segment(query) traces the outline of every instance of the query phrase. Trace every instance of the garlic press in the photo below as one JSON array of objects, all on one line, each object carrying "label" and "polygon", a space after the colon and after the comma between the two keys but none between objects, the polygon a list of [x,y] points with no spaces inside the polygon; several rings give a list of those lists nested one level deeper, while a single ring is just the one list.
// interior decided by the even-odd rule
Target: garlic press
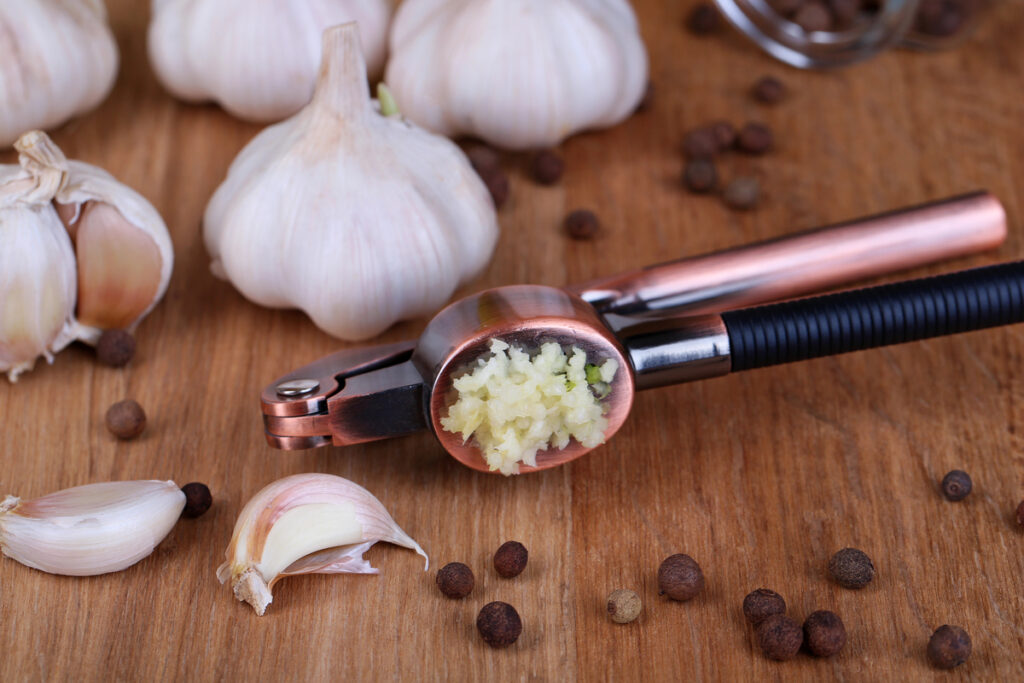
[{"label": "garlic press", "polygon": [[[529,349],[549,341],[582,349],[588,358],[615,359],[620,368],[604,401],[608,440],[628,417],[635,391],[795,361],[1017,322],[1024,318],[1024,263],[1011,263],[918,280],[804,299],[793,298],[868,278],[998,246],[1006,237],[1006,216],[1000,202],[989,193],[979,192],[742,247],[648,267],[565,288],[517,284],[483,291],[450,304],[429,322],[419,340],[341,350],[280,377],[263,390],[261,400],[266,436],[270,445],[287,451],[329,445],[344,446],[431,430],[447,452],[464,464],[480,471],[490,471],[476,445],[442,429],[439,422],[457,397],[451,382],[487,353],[493,337]],[[536,467],[520,466],[523,473],[565,464],[591,450],[572,440],[565,449],[538,452]]]}]

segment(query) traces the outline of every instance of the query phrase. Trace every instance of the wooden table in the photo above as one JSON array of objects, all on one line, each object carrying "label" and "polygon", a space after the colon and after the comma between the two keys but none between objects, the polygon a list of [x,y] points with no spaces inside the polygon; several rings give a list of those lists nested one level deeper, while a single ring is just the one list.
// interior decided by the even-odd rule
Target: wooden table
[{"label": "wooden table", "polygon": [[[139,0],[108,0],[124,63],[114,94],[101,108],[53,133],[68,155],[105,167],[153,201],[172,229],[177,263],[167,298],[140,327],[138,357],[125,371],[100,367],[87,348],[72,348],[12,385],[0,382],[0,492],[29,497],[88,482],[149,478],[208,482],[217,501],[206,517],[181,523],[151,557],[122,573],[82,579],[52,576],[0,559],[0,676],[3,680],[540,679],[882,680],[938,678],[924,655],[929,634],[943,623],[962,624],[974,638],[972,661],[941,680],[1024,678],[1024,535],[1011,516],[1024,491],[1024,328],[1008,328],[771,369],[641,394],[625,427],[607,446],[565,468],[513,479],[478,474],[455,463],[427,434],[357,447],[282,454],[264,443],[257,393],[273,377],[340,347],[299,313],[260,309],[210,274],[199,225],[205,204],[238,150],[258,131],[214,108],[180,105],[161,90],[145,60],[146,10]],[[680,29],[689,1],[645,0],[635,2],[650,52],[656,104],[616,129],[577,137],[563,146],[568,172],[556,188],[537,188],[511,156],[512,197],[500,215],[503,233],[493,264],[467,291],[509,283],[563,284],[681,255],[692,255],[984,186],[1003,198],[1012,232],[999,252],[915,272],[921,274],[1024,257],[1024,128],[1024,15],[1008,2],[963,49],[939,55],[892,52],[856,68],[830,73],[801,73],[772,62],[736,34],[697,39]],[[370,488],[431,555],[430,573],[414,553],[382,544],[368,553],[380,576],[313,576],[283,580],[265,617],[258,618],[214,578],[240,506],[262,486],[286,474],[315,471],[339,474]],[[723,174],[753,173],[765,183],[765,202],[757,212],[741,214],[681,191],[679,144],[686,129],[715,118],[766,121],[777,131],[778,151],[762,159],[729,159]],[[818,608],[835,609],[846,622],[849,644],[835,659],[770,662],[758,652],[739,608],[744,594],[762,585],[781,591],[797,619]],[[690,603],[659,599],[654,578],[660,560],[681,551],[702,563],[708,588]],[[501,599],[516,605],[526,623],[520,641],[508,650],[492,651],[475,635],[475,615],[483,603]],[[843,590],[826,577],[826,562],[833,551],[852,544],[872,555],[879,575],[864,591]],[[139,399],[150,415],[150,428],[138,442],[119,443],[102,427],[105,408],[125,396]],[[472,565],[479,584],[468,600],[450,602],[434,588],[434,569],[455,559]],[[520,539],[530,550],[530,567],[516,580],[500,580],[489,563],[493,551],[506,539]],[[599,212],[605,231],[593,243],[572,242],[559,233],[562,215],[580,206]],[[603,613],[606,594],[623,586],[640,592],[645,610],[636,624],[616,626]],[[748,98],[750,83],[761,74],[777,74],[792,92],[784,104],[766,109]],[[938,480],[953,467],[972,473],[976,489],[964,503],[948,503],[938,494]],[[422,330],[423,320],[398,325],[381,340],[406,339]]]}]

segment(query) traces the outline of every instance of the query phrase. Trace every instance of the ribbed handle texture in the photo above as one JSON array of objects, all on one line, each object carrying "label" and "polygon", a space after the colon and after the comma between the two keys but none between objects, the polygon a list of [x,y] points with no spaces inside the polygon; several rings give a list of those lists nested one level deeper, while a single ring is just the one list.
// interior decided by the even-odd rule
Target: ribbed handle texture
[{"label": "ribbed handle texture", "polygon": [[726,325],[731,346],[732,368],[734,372],[1015,323],[1024,321],[1024,262],[1014,262],[928,278],[724,313],[722,317]]}]

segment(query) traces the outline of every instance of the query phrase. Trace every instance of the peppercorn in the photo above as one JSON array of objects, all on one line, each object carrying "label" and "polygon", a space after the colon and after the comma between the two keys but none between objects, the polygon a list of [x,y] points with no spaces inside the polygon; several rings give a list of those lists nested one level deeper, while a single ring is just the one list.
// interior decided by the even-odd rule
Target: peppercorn
[{"label": "peppercorn", "polygon": [[872,581],[875,575],[875,569],[871,560],[865,553],[858,549],[852,548],[844,548],[833,555],[828,564],[828,569],[832,577],[844,587],[856,589],[864,587]]},{"label": "peppercorn", "polygon": [[812,1],[804,4],[795,12],[792,20],[806,32],[831,31],[833,22],[831,13],[827,7],[821,2]]},{"label": "peppercorn", "polygon": [[787,16],[791,16],[797,12],[803,5],[806,0],[769,0],[770,7],[778,13]]},{"label": "peppercorn", "polygon": [[937,667],[943,669],[951,669],[966,662],[970,656],[972,649],[971,639],[965,630],[958,626],[942,625],[932,634],[927,647],[927,657]]},{"label": "peppercorn", "polygon": [[205,484],[197,482],[192,482],[185,485],[181,489],[186,497],[186,503],[181,515],[188,518],[196,518],[208,511],[212,504],[212,495],[209,489]]},{"label": "peppercorn", "polygon": [[472,166],[487,188],[491,196],[495,207],[500,209],[508,199],[509,191],[509,181],[500,164],[500,156],[491,148],[482,145],[478,145],[467,150],[467,155]]},{"label": "peppercorn", "polygon": [[130,398],[112,404],[106,413],[105,420],[108,430],[119,439],[130,440],[139,436],[144,430],[146,426],[146,416],[144,411],[138,403]]},{"label": "peppercorn", "polygon": [[761,103],[771,105],[779,103],[785,96],[786,93],[784,84],[777,78],[770,76],[766,76],[759,79],[752,87],[751,92],[754,99]]},{"label": "peppercorn", "polygon": [[476,623],[478,631],[485,642],[492,647],[496,648],[507,647],[517,640],[522,631],[522,623],[520,617],[515,608],[504,602],[497,601],[486,604],[480,611]]},{"label": "peppercorn", "polygon": [[691,557],[685,554],[674,554],[665,559],[660,565],[657,576],[659,589],[659,595],[667,595],[670,599],[678,601],[687,601],[693,598],[704,589],[705,581],[703,573],[697,562]]},{"label": "peppercorn", "polygon": [[684,167],[683,180],[684,184],[691,192],[698,193],[705,193],[711,191],[716,186],[718,181],[716,168],[710,160],[704,159],[694,159],[687,162]]},{"label": "peppercorn", "polygon": [[578,240],[587,240],[593,238],[599,231],[600,227],[600,223],[597,217],[592,211],[580,209],[581,210],[575,210],[568,214],[564,222],[565,230],[571,238]]},{"label": "peppercorn", "polygon": [[730,149],[735,145],[737,134],[735,127],[730,123],[726,121],[718,121],[707,127],[713,132],[719,153]]},{"label": "peppercorn", "polygon": [[953,502],[960,501],[967,497],[970,493],[972,489],[972,481],[970,476],[965,472],[961,470],[952,470],[945,475],[941,483],[942,492],[946,499]]},{"label": "peppercorn", "polygon": [[561,157],[553,151],[547,150],[538,153],[532,158],[530,168],[531,174],[535,181],[543,185],[552,185],[556,183],[561,179],[564,169],[564,163]]},{"label": "peppercorn", "polygon": [[136,345],[135,339],[132,334],[124,330],[104,330],[100,336],[96,346],[97,359],[103,364],[112,367],[122,367],[128,364],[134,356]]},{"label": "peppercorn", "polygon": [[722,195],[723,202],[731,208],[737,210],[750,210],[756,208],[760,200],[760,184],[757,179],[749,177],[738,177],[727,185]]},{"label": "peppercorn", "polygon": [[644,93],[635,110],[635,113],[642,113],[648,111],[653,106],[655,91],[653,82],[649,80]]},{"label": "peppercorn", "polygon": [[612,621],[622,624],[634,621],[639,615],[642,609],[642,603],[638,594],[632,590],[622,589],[614,590],[608,597],[607,602],[607,611]]},{"label": "peppercorn", "polygon": [[1016,520],[1018,525],[1024,527],[1024,499],[1019,504],[1016,510]]},{"label": "peppercorn", "polygon": [[708,35],[717,32],[721,25],[721,18],[719,12],[712,3],[702,2],[695,6],[687,18],[686,24],[691,33],[698,35]]},{"label": "peppercorn", "polygon": [[453,562],[447,564],[440,569],[436,576],[436,583],[440,591],[448,598],[459,599],[468,596],[473,590],[475,583],[473,572],[466,564],[458,562]]},{"label": "peppercorn", "polygon": [[518,575],[525,569],[528,559],[528,552],[524,545],[517,541],[508,541],[499,547],[494,556],[494,566],[498,574],[504,578],[512,578]]},{"label": "peppercorn", "polygon": [[828,5],[833,15],[837,27],[846,28],[852,25],[863,10],[863,0],[828,0]]},{"label": "peppercorn", "polygon": [[803,625],[805,640],[810,651],[815,655],[821,657],[829,657],[835,655],[844,647],[846,640],[846,630],[841,618],[833,612],[826,610],[819,610],[810,614],[806,619]]},{"label": "peppercorn", "polygon": [[685,137],[683,143],[683,153],[689,159],[711,159],[719,151],[720,147],[719,139],[713,126],[707,126],[691,130]]},{"label": "peppercorn", "polygon": [[500,170],[500,156],[498,152],[491,148],[484,145],[475,145],[466,150],[466,154],[474,170],[481,176],[486,173],[495,170]]},{"label": "peppercorn", "polygon": [[768,617],[757,627],[756,632],[758,643],[764,655],[770,659],[781,661],[792,659],[798,652],[803,642],[804,632],[800,625],[792,619],[782,614],[775,614]]},{"label": "peppercorn", "polygon": [[743,601],[743,612],[748,622],[756,626],[770,616],[777,614],[784,614],[786,610],[786,603],[782,596],[770,589],[760,588],[748,594]]},{"label": "peppercorn", "polygon": [[774,144],[774,136],[772,130],[767,126],[760,123],[750,122],[743,126],[738,135],[737,140],[737,148],[742,152],[753,155],[761,155],[771,150]]},{"label": "peppercorn", "polygon": [[967,3],[945,0],[922,0],[915,16],[915,29],[924,34],[937,37],[949,37],[959,32],[964,25],[970,12],[969,8],[962,6]]}]

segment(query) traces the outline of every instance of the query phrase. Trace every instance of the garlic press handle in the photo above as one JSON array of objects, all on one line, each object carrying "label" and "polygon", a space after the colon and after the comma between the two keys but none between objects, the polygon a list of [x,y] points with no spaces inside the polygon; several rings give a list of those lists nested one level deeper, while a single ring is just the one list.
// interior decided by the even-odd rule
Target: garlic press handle
[{"label": "garlic press handle", "polygon": [[1005,211],[998,199],[986,192],[974,193],[840,224],[753,245],[657,265],[568,288],[593,305],[600,313],[633,316],[711,313],[810,294],[869,278],[994,248],[1003,242],[1007,232]]}]

